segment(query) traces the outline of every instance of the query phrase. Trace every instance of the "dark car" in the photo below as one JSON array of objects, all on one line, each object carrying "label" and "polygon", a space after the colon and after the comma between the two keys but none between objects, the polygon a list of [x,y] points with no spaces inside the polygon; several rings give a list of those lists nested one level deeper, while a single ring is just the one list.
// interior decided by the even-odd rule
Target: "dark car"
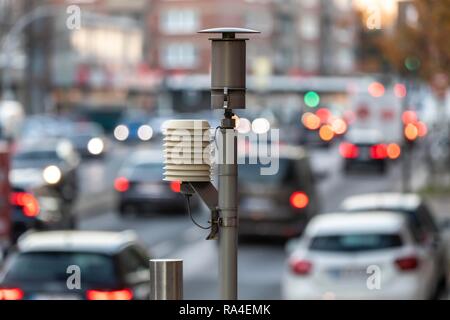
[{"label": "dark car", "polygon": [[149,124],[150,116],[144,112],[137,111],[129,112],[125,113],[118,123],[114,130],[114,136],[116,140],[125,143],[129,143],[134,144],[148,141],[152,139],[153,135],[153,128]]},{"label": "dark car", "polygon": [[79,189],[77,171],[79,163],[79,156],[74,150],[72,144],[66,140],[58,139],[54,141],[49,140],[20,145],[13,155],[10,176],[10,181],[13,186],[25,189],[30,189],[36,186],[45,186],[56,191],[66,202],[71,203],[77,198]]},{"label": "dark car", "polygon": [[[151,213],[167,211],[178,212],[184,212],[186,209],[185,199],[180,192],[180,182],[173,182],[163,181],[163,163],[162,152],[156,150],[154,151],[138,151],[132,154],[126,162],[122,166],[114,183],[114,187],[118,194],[119,202],[119,213],[123,215],[134,213]],[[193,207],[197,203],[194,198]]]},{"label": "dark car", "polygon": [[81,123],[75,123],[72,129],[67,134],[67,139],[70,140],[73,146],[76,151],[83,159],[96,158],[100,158],[104,156],[106,152],[107,144],[106,138],[103,130],[101,126],[95,123],[87,122],[83,122]]},{"label": "dark car", "polygon": [[345,137],[344,141],[339,145],[339,151],[344,160],[344,171],[349,172],[354,169],[364,169],[368,168],[375,169],[379,172],[383,173],[386,171],[388,162],[387,148],[382,139],[381,135],[378,131],[370,129],[353,129]]},{"label": "dark car", "polygon": [[150,275],[148,267],[149,256],[144,248],[139,244],[134,235],[129,232],[60,231],[38,232],[25,235],[18,241],[18,252],[10,254],[0,276],[0,300],[79,300],[83,299],[92,300],[116,300],[149,299],[150,283]]},{"label": "dark car", "polygon": [[375,193],[373,194],[365,194],[353,196],[346,199],[342,204],[341,208],[347,212],[373,211],[374,212],[383,210],[402,213],[410,220],[414,233],[415,241],[423,246],[426,250],[430,250],[435,258],[438,266],[441,267],[437,276],[441,286],[445,286],[447,281],[448,263],[448,259],[447,255],[448,245],[442,238],[439,227],[435,220],[434,216],[423,198],[416,194],[386,193]]},{"label": "dark car", "polygon": [[71,209],[71,206],[67,205],[55,191],[45,186],[36,186],[30,189],[26,189],[12,186],[10,197],[10,203],[12,208],[11,221],[11,242],[14,244],[21,235],[31,229],[39,230],[54,229],[74,229],[76,226],[76,218]]},{"label": "dark car", "polygon": [[239,165],[239,195],[240,235],[245,236],[270,236],[286,238],[297,236],[302,232],[308,220],[318,212],[319,203],[314,181],[306,152],[302,147],[280,146],[279,159],[279,170],[273,175],[262,175],[260,169],[265,166],[258,164],[248,164],[248,162]]}]

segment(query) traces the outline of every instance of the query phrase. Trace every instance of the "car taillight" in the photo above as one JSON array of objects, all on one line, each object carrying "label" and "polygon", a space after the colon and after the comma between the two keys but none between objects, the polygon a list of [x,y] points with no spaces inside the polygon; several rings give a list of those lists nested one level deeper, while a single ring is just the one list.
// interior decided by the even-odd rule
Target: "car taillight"
[{"label": "car taillight", "polygon": [[170,183],[170,187],[173,192],[178,193],[181,191],[181,182],[177,181],[173,181]]},{"label": "car taillight", "polygon": [[370,157],[373,159],[379,160],[384,159],[387,157],[387,149],[385,145],[383,144],[378,144],[370,147]]},{"label": "car taillight", "polygon": [[298,209],[302,209],[306,208],[309,202],[309,199],[307,195],[303,192],[298,191],[293,193],[292,193],[289,200],[292,207]]},{"label": "car taillight", "polygon": [[36,198],[31,194],[24,192],[12,192],[10,198],[10,202],[12,205],[22,207],[22,210],[25,216],[30,217],[36,217],[39,213],[40,209],[39,204]]},{"label": "car taillight", "polygon": [[339,151],[342,157],[349,159],[354,159],[358,157],[359,155],[359,150],[357,146],[353,144],[344,142],[342,143],[341,143],[339,147]]},{"label": "car taillight", "polygon": [[292,272],[297,275],[306,275],[310,273],[312,269],[312,263],[306,260],[299,260],[293,259],[295,260],[291,260],[289,264]]},{"label": "car taillight", "polygon": [[395,260],[395,263],[400,270],[404,271],[408,271],[417,269],[419,265],[419,261],[416,256],[412,256],[410,257],[406,257]]},{"label": "car taillight", "polygon": [[90,300],[131,300],[133,296],[132,290],[128,289],[123,289],[121,290],[88,290],[86,294],[87,299]]},{"label": "car taillight", "polygon": [[21,289],[17,288],[0,288],[0,300],[22,300],[24,295],[23,291]]},{"label": "car taillight", "polygon": [[128,190],[130,185],[128,179],[127,179],[124,177],[118,177],[120,178],[116,178],[116,179],[114,182],[114,187],[116,191],[120,192],[124,192]]}]

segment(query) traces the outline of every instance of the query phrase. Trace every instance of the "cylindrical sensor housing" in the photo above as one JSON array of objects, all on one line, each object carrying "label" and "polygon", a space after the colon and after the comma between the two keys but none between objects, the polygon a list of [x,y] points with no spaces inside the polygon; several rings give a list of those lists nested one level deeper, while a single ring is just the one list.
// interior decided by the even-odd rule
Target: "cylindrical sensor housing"
[{"label": "cylindrical sensor housing", "polygon": [[245,109],[246,73],[246,39],[227,38],[223,39],[212,39],[212,56],[211,91],[211,104],[213,109],[220,109],[224,108],[233,109]]},{"label": "cylindrical sensor housing", "polygon": [[255,33],[259,33],[259,31],[248,29],[229,27],[227,28],[216,28],[199,31],[199,33],[218,33],[222,34],[222,38],[215,38],[209,39],[212,41],[211,80],[211,105],[212,109],[245,109],[246,105],[245,101],[246,85],[246,39],[240,38],[236,38],[236,34],[245,33],[243,34]]}]

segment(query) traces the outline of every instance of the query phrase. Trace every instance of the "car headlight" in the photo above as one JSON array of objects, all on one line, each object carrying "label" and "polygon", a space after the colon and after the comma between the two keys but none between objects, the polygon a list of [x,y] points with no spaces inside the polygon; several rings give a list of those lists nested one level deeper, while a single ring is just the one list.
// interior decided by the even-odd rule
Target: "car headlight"
[{"label": "car headlight", "polygon": [[118,125],[114,130],[114,137],[119,141],[124,141],[128,138],[129,134],[129,130],[127,126],[123,125]]},{"label": "car headlight", "polygon": [[148,125],[143,125],[141,126],[140,126],[137,132],[139,139],[141,139],[143,141],[147,141],[151,139],[153,135],[153,129]]},{"label": "car headlight", "polygon": [[62,175],[61,170],[56,166],[52,165],[47,167],[46,167],[43,172],[43,177],[45,181],[49,184],[57,184],[61,179]]},{"label": "car headlight", "polygon": [[94,155],[98,155],[102,153],[104,149],[104,144],[101,138],[94,138],[90,139],[87,145],[88,152]]},{"label": "car headlight", "polygon": [[265,118],[258,118],[254,120],[253,121],[251,127],[252,127],[252,131],[257,134],[262,134],[267,133],[270,129],[270,122]]}]

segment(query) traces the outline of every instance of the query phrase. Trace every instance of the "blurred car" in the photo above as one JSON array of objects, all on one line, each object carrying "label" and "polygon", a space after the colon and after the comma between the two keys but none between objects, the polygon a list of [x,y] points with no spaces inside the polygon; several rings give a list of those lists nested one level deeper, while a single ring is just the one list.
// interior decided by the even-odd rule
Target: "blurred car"
[{"label": "blurred car", "polygon": [[274,175],[262,175],[260,169],[266,166],[258,164],[250,164],[244,161],[239,166],[239,200],[240,224],[239,231],[241,236],[270,236],[286,238],[297,236],[301,233],[307,221],[319,211],[319,200],[316,191],[314,178],[312,174],[307,154],[303,148],[291,146],[280,146],[279,153],[279,169]]},{"label": "blurred car", "polygon": [[14,244],[21,235],[31,229],[39,230],[48,229],[74,229],[76,226],[76,218],[71,209],[54,190],[45,186],[38,186],[28,189],[13,186],[10,195],[10,203],[12,208],[11,221],[11,242]]},{"label": "blurred car", "polygon": [[82,158],[90,158],[101,157],[105,155],[107,148],[107,142],[103,130],[101,126],[95,123],[87,122],[83,122],[74,124],[73,129],[68,132],[67,136],[68,140],[70,140],[76,151]]},{"label": "blurred car", "polygon": [[79,163],[79,157],[73,148],[72,144],[67,140],[59,139],[54,140],[48,139],[43,141],[28,143],[18,146],[17,150],[13,153],[10,175],[10,181],[13,186],[28,189],[37,186],[45,185],[56,190],[65,201],[72,202],[76,199],[79,190],[77,171]]},{"label": "blurred car", "polygon": [[440,233],[440,229],[431,211],[423,198],[416,194],[388,193],[375,193],[371,194],[363,194],[350,197],[344,200],[340,208],[347,212],[358,212],[362,211],[369,212],[374,212],[379,210],[397,212],[408,218],[411,222],[415,239],[424,249],[430,252],[430,255],[438,267],[437,274],[439,281],[440,290],[444,290],[447,282],[448,262],[449,264],[448,253],[448,245],[443,239]]},{"label": "blurred car", "polygon": [[343,142],[339,146],[339,152],[344,160],[344,171],[348,172],[356,168],[374,168],[381,173],[385,172],[387,168],[387,152],[386,147],[382,139],[382,135],[376,130],[370,129],[353,129],[348,132]]},{"label": "blurred car", "polygon": [[151,140],[153,133],[153,128],[149,124],[149,117],[146,113],[137,111],[125,113],[114,130],[114,136],[117,141],[127,143],[134,143],[145,142]]},{"label": "blurred car", "polygon": [[[146,251],[138,242],[135,236],[129,232],[63,231],[52,231],[48,232],[38,232],[25,235],[19,239],[17,252],[9,256],[0,275],[0,300],[116,300],[149,299],[149,281],[150,275],[148,267],[149,256]],[[74,276],[78,272],[79,285],[73,282],[74,287],[69,289],[70,276]]]},{"label": "blurred car", "polygon": [[26,118],[21,128],[19,139],[20,142],[35,141],[39,139],[54,139],[63,137],[66,135],[67,131],[71,129],[73,125],[72,121],[69,119],[64,117],[53,115],[33,115]]},{"label": "blurred car", "polygon": [[[177,182],[173,182],[163,181],[163,162],[162,152],[150,151],[137,151],[128,158],[119,170],[118,175],[114,182],[114,187],[118,194],[119,202],[118,208],[121,215],[125,215],[135,213],[151,213],[165,211],[184,212],[186,208],[186,204],[184,196],[180,192],[181,183]],[[198,202],[193,198],[192,206],[195,208]]]},{"label": "blurred car", "polygon": [[436,288],[436,264],[428,252],[417,244],[408,220],[402,214],[387,212],[377,212],[377,214],[360,212],[355,214],[341,213],[325,214],[315,217],[308,225],[302,238],[289,244],[291,253],[288,257],[282,281],[282,296],[287,299],[427,299],[433,296]]}]

